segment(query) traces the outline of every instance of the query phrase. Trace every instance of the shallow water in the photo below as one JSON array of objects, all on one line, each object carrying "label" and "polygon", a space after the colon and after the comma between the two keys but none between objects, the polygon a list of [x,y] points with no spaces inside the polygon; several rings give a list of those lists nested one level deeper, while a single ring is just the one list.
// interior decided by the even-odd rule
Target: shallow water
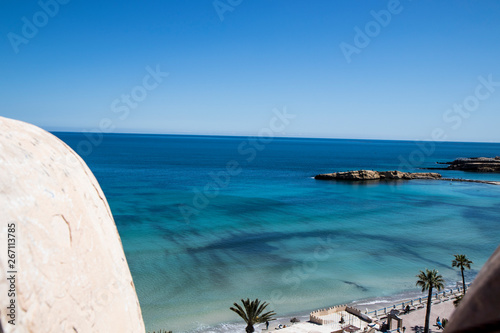
[{"label": "shallow water", "polygon": [[[234,332],[242,327],[238,317],[227,308],[242,298],[258,298],[268,301],[279,316],[306,314],[309,310],[356,300],[394,297],[415,293],[415,275],[423,268],[437,268],[450,286],[459,280],[459,272],[449,267],[454,253],[465,253],[474,261],[473,270],[466,274],[472,278],[498,245],[500,237],[498,214],[500,210],[500,186],[430,180],[370,183],[352,183],[317,181],[312,178],[315,174],[365,168],[379,170],[405,169],[419,172],[418,167],[434,167],[436,161],[447,161],[459,157],[500,155],[500,144],[466,143],[437,143],[433,151],[424,150],[412,142],[388,141],[301,139],[274,139],[271,143],[254,145],[251,139],[240,137],[166,136],[109,134],[87,155],[81,153],[101,184],[113,212],[135,283],[147,329],[168,329],[176,332]],[[500,175],[463,173],[458,171],[438,171],[448,177],[500,180]],[[81,134],[55,133],[78,152],[79,143],[87,139]],[[414,165],[402,164],[401,160],[414,160]],[[233,173],[228,176],[228,162]]]}]

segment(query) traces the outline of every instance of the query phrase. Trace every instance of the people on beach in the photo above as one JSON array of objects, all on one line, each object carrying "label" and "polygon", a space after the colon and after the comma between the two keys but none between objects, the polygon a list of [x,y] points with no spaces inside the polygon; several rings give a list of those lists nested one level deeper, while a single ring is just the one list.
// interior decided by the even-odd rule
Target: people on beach
[{"label": "people on beach", "polygon": [[267,331],[269,327],[269,322],[267,321],[265,322],[266,328]]}]

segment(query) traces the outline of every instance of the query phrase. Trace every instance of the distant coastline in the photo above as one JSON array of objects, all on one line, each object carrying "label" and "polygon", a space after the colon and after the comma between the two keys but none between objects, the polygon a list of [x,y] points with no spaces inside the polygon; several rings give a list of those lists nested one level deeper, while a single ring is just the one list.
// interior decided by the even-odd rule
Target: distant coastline
[{"label": "distant coastline", "polygon": [[437,164],[444,164],[449,166],[445,168],[424,168],[430,170],[457,170],[470,172],[483,173],[500,173],[500,156],[497,156],[493,158],[484,157],[462,158],[455,159],[454,161],[448,162],[437,162]]}]

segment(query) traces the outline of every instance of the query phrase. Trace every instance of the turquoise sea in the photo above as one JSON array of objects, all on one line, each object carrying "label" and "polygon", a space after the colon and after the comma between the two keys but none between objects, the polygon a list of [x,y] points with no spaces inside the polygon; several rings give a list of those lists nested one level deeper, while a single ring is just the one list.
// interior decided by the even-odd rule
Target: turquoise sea
[{"label": "turquoise sea", "polygon": [[[147,330],[167,329],[176,332],[239,332],[243,326],[238,317],[229,310],[232,303],[242,298],[257,298],[268,301],[280,317],[304,314],[321,307],[355,301],[361,304],[375,303],[378,299],[393,300],[416,293],[415,276],[423,268],[437,268],[451,287],[460,280],[458,270],[450,268],[453,254],[465,253],[474,261],[473,270],[466,274],[471,280],[498,245],[500,238],[500,186],[432,180],[354,183],[318,181],[312,177],[320,173],[359,169],[420,171],[420,167],[434,167],[436,162],[450,161],[458,157],[500,156],[500,143],[424,143],[397,141],[276,138],[270,139],[235,137],[120,134],[94,134],[90,139],[82,133],[54,133],[81,154],[99,181],[113,212],[138,294]],[[500,175],[464,173],[459,171],[437,171],[448,177],[500,180]]]}]

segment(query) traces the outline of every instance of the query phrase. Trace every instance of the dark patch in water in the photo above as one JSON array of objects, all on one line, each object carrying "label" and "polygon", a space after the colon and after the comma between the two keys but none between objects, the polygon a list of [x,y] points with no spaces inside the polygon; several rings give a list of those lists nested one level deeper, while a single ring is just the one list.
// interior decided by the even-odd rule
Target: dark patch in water
[{"label": "dark patch in water", "polygon": [[[147,209],[150,213],[164,213],[168,211],[169,209],[173,209],[165,205],[156,205],[154,206],[148,206]],[[178,209],[177,210],[178,212]]]},{"label": "dark patch in water", "polygon": [[113,214],[114,219],[118,227],[119,226],[129,226],[141,224],[143,223],[143,219],[142,217],[138,215],[124,214]]},{"label": "dark patch in water", "polygon": [[[393,247],[391,250],[396,252],[399,256],[405,253],[409,256],[413,257],[425,262],[431,263],[436,266],[446,269],[450,269],[450,266],[441,262],[431,259],[425,257],[416,251],[410,248],[411,247],[405,244],[412,244],[411,239],[405,239],[387,236],[379,235],[358,234],[350,232],[345,232],[346,236],[355,239],[363,239],[378,240],[384,243],[389,244]],[[447,248],[438,244],[433,243],[428,245],[431,246],[445,248]],[[424,242],[421,242],[420,246],[424,246]]]},{"label": "dark patch in water", "polygon": [[225,250],[229,249],[238,251],[254,253],[269,252],[277,249],[276,248],[267,244],[267,242],[277,239],[283,235],[280,233],[268,233],[248,234],[240,233],[238,234],[234,234],[229,237],[223,238],[206,246],[198,248],[189,249],[188,252],[194,253],[215,250]]},{"label": "dark patch in water", "polygon": [[253,234],[235,233],[230,236],[221,239],[206,246],[202,247],[188,249],[188,251],[193,253],[214,250],[223,250],[230,249],[239,251],[256,253],[269,252],[277,249],[276,247],[268,245],[267,243],[273,241],[292,238],[290,237],[307,238],[316,238],[320,237],[324,238],[328,236],[328,233],[324,231],[313,231],[309,232],[302,232],[297,234],[281,232],[255,233]]},{"label": "dark patch in water", "polygon": [[[500,211],[500,207],[469,207],[463,210],[462,211],[462,216],[474,226],[486,239],[490,239],[494,240],[498,233],[496,231],[499,223],[492,223],[492,221],[495,221]],[[468,243],[467,246],[471,246]]]},{"label": "dark patch in water", "polygon": [[346,284],[351,285],[364,292],[367,292],[369,289],[363,286],[351,281],[341,280],[340,281]]},{"label": "dark patch in water", "polygon": [[212,201],[210,205],[213,209],[217,209],[225,211],[226,214],[233,215],[244,215],[249,213],[254,214],[261,212],[265,212],[267,213],[274,208],[278,208],[286,205],[286,203],[276,200],[260,198],[251,198],[237,197],[221,196],[216,199]]}]

